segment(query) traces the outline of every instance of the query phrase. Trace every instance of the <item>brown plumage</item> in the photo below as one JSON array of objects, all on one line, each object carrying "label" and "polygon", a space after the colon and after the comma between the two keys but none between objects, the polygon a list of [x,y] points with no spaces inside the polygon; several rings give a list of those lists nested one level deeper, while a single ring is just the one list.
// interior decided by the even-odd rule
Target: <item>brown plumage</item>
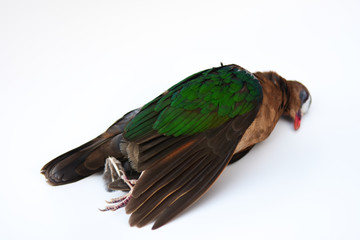
[{"label": "brown plumage", "polygon": [[[178,136],[163,134],[156,129],[155,125],[145,133],[134,138],[127,132],[127,126],[135,121],[134,117],[140,113],[144,115],[142,120],[136,128],[146,129],[147,124],[159,121],[161,112],[150,111],[146,116],[146,109],[154,107],[170,92],[166,92],[144,107],[130,112],[111,126],[106,132],[93,140],[73,150],[58,157],[44,166],[42,171],[51,185],[60,185],[76,181],[104,168],[105,157],[112,156],[118,159],[124,172],[124,176],[118,175],[119,189],[123,189],[126,181],[131,190],[128,198],[122,202],[121,206],[126,204],[126,212],[130,214],[130,225],[141,227],[155,220],[154,229],[165,224],[178,214],[197,200],[208,190],[228,164],[236,161],[247,153],[256,144],[266,139],[271,133],[279,119],[283,115],[290,116],[296,123],[295,128],[300,124],[301,116],[306,112],[301,109],[311,101],[310,93],[301,83],[286,80],[274,72],[257,72],[252,75],[254,79],[261,88],[260,101],[250,110],[227,120],[218,127],[210,128],[195,134],[186,134]],[[226,67],[232,71],[247,71],[240,67],[233,64],[208,71],[216,73]],[[240,91],[249,95],[252,88],[245,84]],[[218,121],[216,116],[211,115],[204,117],[202,121]],[[138,179],[134,187],[126,179]],[[186,111],[187,116],[193,116],[191,111]],[[110,188],[117,189],[113,182],[112,184]],[[118,208],[108,208],[113,210]]]}]

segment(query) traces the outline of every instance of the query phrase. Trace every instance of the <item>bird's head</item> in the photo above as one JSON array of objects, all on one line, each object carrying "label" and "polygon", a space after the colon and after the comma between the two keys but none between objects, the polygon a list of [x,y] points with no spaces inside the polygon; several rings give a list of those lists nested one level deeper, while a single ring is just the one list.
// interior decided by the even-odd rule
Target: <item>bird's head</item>
[{"label": "bird's head", "polygon": [[287,83],[289,94],[288,104],[286,110],[284,111],[284,115],[289,117],[294,120],[294,129],[297,130],[299,129],[301,120],[303,116],[303,115],[307,113],[310,107],[312,99],[310,94],[308,90],[304,85],[299,82],[295,81],[287,81]]}]

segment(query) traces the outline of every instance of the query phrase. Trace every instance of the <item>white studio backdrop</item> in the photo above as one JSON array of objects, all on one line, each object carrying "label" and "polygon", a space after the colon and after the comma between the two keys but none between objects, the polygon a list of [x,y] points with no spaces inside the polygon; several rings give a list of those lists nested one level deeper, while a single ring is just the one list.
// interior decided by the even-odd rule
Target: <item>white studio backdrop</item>
[{"label": "white studio backdrop", "polygon": [[[1,135],[0,213],[0,239],[141,239],[196,239],[200,238],[253,239],[360,239],[360,209],[360,166],[358,154],[359,116],[358,90],[360,86],[358,71],[360,51],[359,1],[287,1],[283,0],[211,1],[182,0],[178,1],[67,1],[2,1],[0,3],[0,128]],[[258,145],[243,159],[225,170],[213,187],[203,198],[170,223],[155,231],[151,231],[151,224],[141,229],[128,227],[128,216],[122,210],[112,213],[99,212],[106,200],[119,194],[106,192],[100,175],[95,175],[73,184],[51,188],[40,173],[40,168],[51,159],[95,137],[128,111],[143,105],[174,84],[188,76],[203,69],[219,66],[220,62],[227,64],[235,63],[251,71],[275,70],[285,78],[299,80],[307,86],[314,98],[309,114],[304,117],[299,131],[295,132],[291,123],[282,118],[269,139]]]}]

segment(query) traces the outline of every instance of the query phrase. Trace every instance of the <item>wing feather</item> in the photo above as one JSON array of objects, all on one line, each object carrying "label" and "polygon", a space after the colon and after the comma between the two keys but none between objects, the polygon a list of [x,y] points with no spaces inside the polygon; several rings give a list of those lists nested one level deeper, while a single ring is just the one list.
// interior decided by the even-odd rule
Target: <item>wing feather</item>
[{"label": "wing feather", "polygon": [[225,125],[225,126],[215,129],[213,133],[204,133],[187,137],[183,139],[189,145],[179,145],[171,154],[161,157],[154,166],[145,170],[139,179],[134,189],[132,198],[126,207],[126,212],[131,213],[130,222],[132,226],[143,226],[157,218],[155,227],[159,227],[169,221],[180,212],[198,199],[202,195],[206,192],[226,166],[231,157],[234,150],[246,127],[242,131],[238,132],[237,137],[231,139],[227,139],[226,131],[232,131],[232,120]]},{"label": "wing feather", "polygon": [[[188,190],[185,187],[189,188],[193,182],[200,178],[202,173],[212,167],[206,163],[206,159],[204,156],[200,161],[194,162],[175,180],[168,182],[160,189],[155,192],[153,192],[151,196],[144,201],[140,207],[136,208],[131,216],[130,221],[130,225],[136,225],[146,217],[154,211],[160,212],[166,208],[169,204],[162,204],[165,200],[168,202],[172,202],[176,200],[183,192]],[[195,178],[192,176],[196,176]]]},{"label": "wing feather", "polygon": [[[181,164],[174,168],[173,168],[165,174],[162,174],[162,175],[157,181],[152,184],[140,195],[138,195],[139,202],[144,202],[167,184],[175,180],[176,179],[177,180],[180,175],[184,175],[184,171],[190,172],[192,172],[188,170],[192,167],[198,167],[198,166],[203,160],[203,158],[205,158],[207,154],[203,152],[198,152],[193,155],[186,158]],[[131,201],[126,209],[129,213],[133,211],[140,206],[133,205]],[[153,174],[150,172],[148,172],[149,175]],[[195,168],[194,171],[196,170]]]},{"label": "wing feather", "polygon": [[[145,191],[152,185],[158,181],[162,177],[168,173],[174,168],[178,167],[186,159],[185,156],[194,149],[198,147],[198,142],[193,139],[187,139],[183,141],[183,144],[176,144],[173,148],[164,150],[154,157],[153,156],[153,161],[157,160],[157,164],[155,164],[152,168],[156,174],[151,174],[145,171],[143,173],[140,179],[138,180],[137,185],[133,192],[133,197],[137,197]],[[171,161],[176,158],[179,161]],[[161,159],[162,161],[158,160]]]},{"label": "wing feather", "polygon": [[130,214],[130,225],[142,227],[155,219],[154,228],[158,228],[169,221],[186,208],[192,204],[208,190],[227,165],[231,158],[234,150],[246,130],[254,120],[262,101],[262,90],[259,82],[254,76],[244,69],[235,65],[230,65],[222,67],[210,69],[193,75],[172,87],[166,92],[143,107],[141,111],[125,129],[124,137],[135,150],[136,159],[131,159],[139,172],[143,171],[133,190],[131,199],[126,207],[126,212]]}]

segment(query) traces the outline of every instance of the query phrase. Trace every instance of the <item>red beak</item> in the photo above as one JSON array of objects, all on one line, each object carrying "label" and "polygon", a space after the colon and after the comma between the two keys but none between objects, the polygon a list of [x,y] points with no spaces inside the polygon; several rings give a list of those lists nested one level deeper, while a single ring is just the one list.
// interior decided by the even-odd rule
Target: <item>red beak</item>
[{"label": "red beak", "polygon": [[294,125],[294,129],[297,130],[300,128],[301,118],[301,113],[299,110],[295,116]]}]

